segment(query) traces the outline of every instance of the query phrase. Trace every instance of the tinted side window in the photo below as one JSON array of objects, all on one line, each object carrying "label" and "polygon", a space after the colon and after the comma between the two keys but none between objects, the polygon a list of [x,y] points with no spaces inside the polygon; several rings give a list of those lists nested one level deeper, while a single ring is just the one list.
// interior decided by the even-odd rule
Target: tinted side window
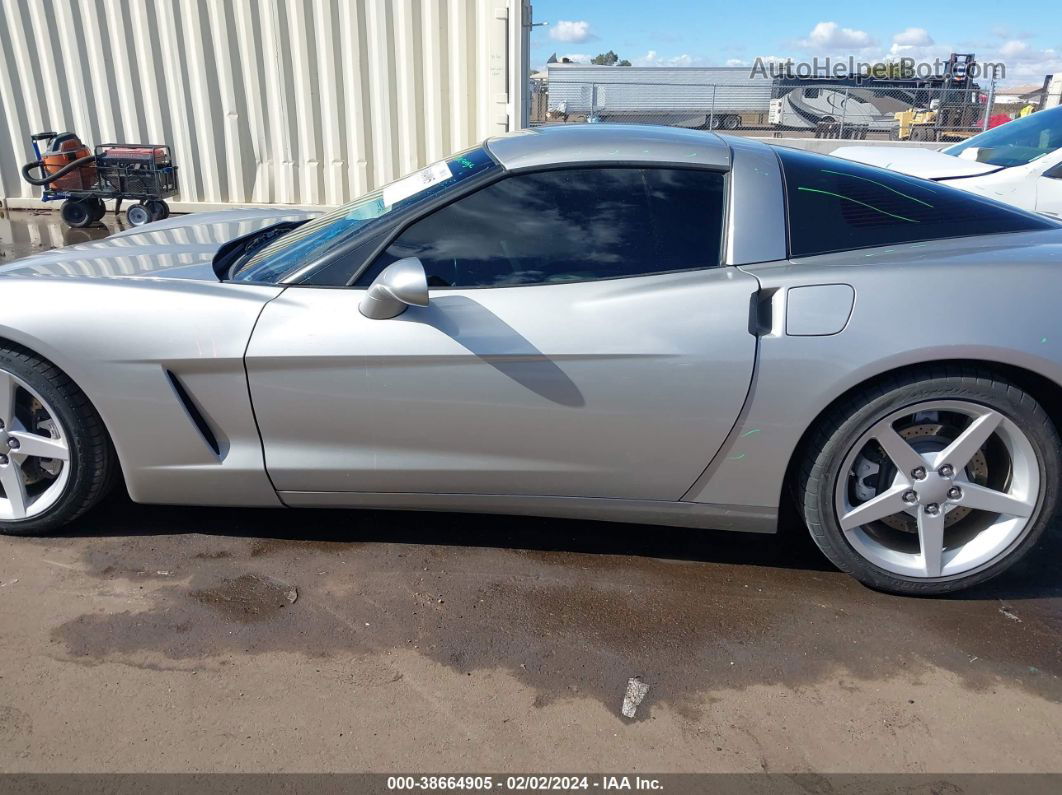
[{"label": "tinted side window", "polygon": [[560,170],[507,177],[443,208],[408,227],[357,281],[366,286],[386,266],[403,257],[418,256],[426,269],[430,287],[478,287],[507,286],[611,278],[715,266],[720,262],[724,199],[724,175],[704,170],[613,168]]},{"label": "tinted side window", "polygon": [[945,185],[839,159],[779,147],[775,149],[781,161],[785,178],[791,256],[800,257],[823,253],[936,239],[1039,229],[1056,228],[1052,222]]}]

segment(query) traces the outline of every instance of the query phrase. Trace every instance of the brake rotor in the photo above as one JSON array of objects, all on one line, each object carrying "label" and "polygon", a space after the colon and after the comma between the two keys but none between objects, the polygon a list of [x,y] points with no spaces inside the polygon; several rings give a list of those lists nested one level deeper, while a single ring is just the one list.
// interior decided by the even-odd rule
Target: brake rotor
[{"label": "brake rotor", "polygon": [[[31,486],[40,482],[53,479],[59,475],[63,465],[62,461],[55,459],[47,459],[35,457],[27,457],[22,464],[22,476],[27,486]],[[41,403],[33,398],[28,405],[29,427],[30,432],[46,436],[53,439],[58,438],[58,431],[56,423],[51,419]]]}]

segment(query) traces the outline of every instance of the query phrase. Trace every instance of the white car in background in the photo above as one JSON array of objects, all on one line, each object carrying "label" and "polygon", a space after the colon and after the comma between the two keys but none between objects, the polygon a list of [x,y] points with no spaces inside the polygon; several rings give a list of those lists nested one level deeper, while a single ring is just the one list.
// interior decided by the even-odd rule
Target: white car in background
[{"label": "white car in background", "polygon": [[831,152],[835,156],[941,182],[1030,210],[1062,218],[1062,106],[1038,112],[991,129],[962,142],[939,151],[935,150],[894,146],[865,146],[843,147]]}]

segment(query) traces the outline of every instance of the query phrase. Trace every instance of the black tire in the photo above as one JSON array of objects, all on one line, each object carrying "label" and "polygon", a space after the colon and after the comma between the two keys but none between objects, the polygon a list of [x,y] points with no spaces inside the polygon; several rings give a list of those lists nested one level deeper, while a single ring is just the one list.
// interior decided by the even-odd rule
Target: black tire
[{"label": "black tire", "polygon": [[150,211],[146,205],[142,203],[137,203],[129,207],[126,212],[126,216],[129,223],[133,226],[141,226],[153,221]]},{"label": "black tire", "polygon": [[23,349],[0,347],[0,368],[15,375],[31,387],[51,407],[68,438],[70,458],[66,465],[71,469],[65,488],[53,505],[40,515],[28,519],[13,521],[0,521],[0,534],[27,536],[45,535],[66,525],[93,507],[108,491],[118,477],[117,459],[101,418],[83,392],[58,368]]},{"label": "black tire", "polygon": [[[912,373],[859,390],[828,413],[810,435],[795,483],[795,497],[815,544],[835,566],[871,588],[901,595],[932,596],[950,593],[988,581],[1019,561],[1036,545],[1057,510],[1057,484],[1062,476],[1062,444],[1055,426],[1041,406],[1029,394],[990,370],[964,367],[946,367]],[[1037,505],[1023,533],[1007,548],[983,566],[970,572],[933,579],[902,576],[874,565],[851,546],[839,524],[834,501],[835,488],[842,464],[859,437],[871,426],[892,413],[920,402],[945,399],[974,402],[998,411],[1018,425],[1033,446],[1040,469],[1040,492]]]},{"label": "black tire", "polygon": [[73,228],[82,228],[93,223],[93,207],[90,202],[78,199],[67,199],[61,207],[60,213],[63,220],[67,225]]},{"label": "black tire", "polygon": [[103,201],[97,198],[83,200],[89,204],[92,215],[91,220],[91,224],[98,224],[103,218],[106,213],[106,207]]},{"label": "black tire", "polygon": [[145,205],[151,217],[151,222],[163,220],[169,216],[169,209],[167,204],[163,200],[154,199],[146,201]]}]

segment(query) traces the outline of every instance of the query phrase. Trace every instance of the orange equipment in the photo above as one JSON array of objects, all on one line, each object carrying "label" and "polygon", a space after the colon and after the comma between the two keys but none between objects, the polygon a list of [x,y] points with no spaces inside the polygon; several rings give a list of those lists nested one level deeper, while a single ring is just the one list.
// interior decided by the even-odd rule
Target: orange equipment
[{"label": "orange equipment", "polygon": [[[40,136],[53,136],[48,147],[40,156],[40,160],[34,163],[28,164],[23,168],[23,174],[27,181],[37,185],[47,185],[54,190],[87,190],[95,188],[97,183],[97,172],[94,153],[73,133],[66,132],[61,134],[45,133]],[[43,173],[42,177],[34,178],[29,173],[35,168],[40,168]]]}]

